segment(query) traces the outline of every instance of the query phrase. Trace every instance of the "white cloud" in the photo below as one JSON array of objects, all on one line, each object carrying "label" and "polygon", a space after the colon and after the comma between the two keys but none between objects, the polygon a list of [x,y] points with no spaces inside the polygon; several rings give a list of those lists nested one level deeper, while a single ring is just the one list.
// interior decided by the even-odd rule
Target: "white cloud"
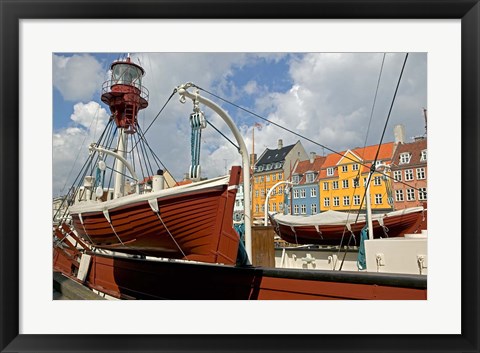
[{"label": "white cloud", "polygon": [[86,101],[92,99],[93,95],[101,89],[101,85],[103,81],[104,75],[102,66],[93,56],[86,54],[67,56],[53,54],[53,84],[60,92],[65,100],[70,101]]},{"label": "white cloud", "polygon": [[[275,122],[336,150],[341,150],[363,145],[383,54],[316,54],[292,55],[288,57],[290,69],[288,73],[291,84],[290,89],[283,92],[272,91],[258,82],[255,76],[242,78],[243,84],[235,85],[236,80],[231,81],[236,68],[255,67],[256,62],[277,62],[287,55],[229,53],[225,54],[197,53],[151,53],[132,55],[132,60],[142,65],[146,72],[143,82],[150,92],[149,107],[139,113],[139,121],[143,131],[150,124],[177,85],[190,81],[220,96],[235,102],[247,93],[254,98],[254,105],[247,108]],[[151,147],[174,176],[181,178],[190,164],[190,135],[189,116],[192,111],[192,103],[180,104],[176,94],[146,135]],[[420,109],[426,105],[426,55],[418,54],[409,58],[391,118],[385,141],[392,140],[391,133],[394,124],[402,123],[406,126],[407,137],[422,133],[424,124]],[[84,138],[84,147],[94,139],[84,131],[92,122],[95,111],[100,117],[98,127],[103,127],[109,114],[96,103],[91,102],[84,104],[76,104],[71,117],[75,130],[69,131],[65,129],[55,132],[54,143],[55,178],[64,181],[68,171],[57,173],[57,168],[70,167]],[[202,132],[201,164],[204,176],[213,177],[224,173],[227,159],[227,170],[232,165],[238,165],[242,162],[236,149],[210,126]],[[387,54],[369,140],[370,145],[377,143],[386,117],[403,59],[403,54]],[[285,146],[293,143],[301,138],[262,121],[263,129],[255,132],[255,151],[259,156],[266,147],[274,148],[281,137]],[[238,123],[248,149],[252,152],[252,116],[202,92],[205,96],[221,105]],[[209,109],[201,107],[209,120],[235,143],[233,136],[223,121]],[[323,154],[322,148],[302,140],[307,152],[312,151]],[[59,58],[57,67],[61,70],[66,64],[64,58]],[[77,73],[64,71],[64,75]]]}]

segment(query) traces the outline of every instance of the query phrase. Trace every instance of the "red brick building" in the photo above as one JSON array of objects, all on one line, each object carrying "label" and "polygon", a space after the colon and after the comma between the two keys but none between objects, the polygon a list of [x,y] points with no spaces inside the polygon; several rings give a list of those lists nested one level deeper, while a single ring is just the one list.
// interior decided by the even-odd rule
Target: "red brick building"
[{"label": "red brick building", "polygon": [[427,202],[427,138],[416,138],[414,142],[408,143],[398,143],[396,147],[393,155],[391,168],[392,172],[392,176],[394,180],[392,184],[393,186],[394,208],[397,210],[411,207],[420,206]]}]

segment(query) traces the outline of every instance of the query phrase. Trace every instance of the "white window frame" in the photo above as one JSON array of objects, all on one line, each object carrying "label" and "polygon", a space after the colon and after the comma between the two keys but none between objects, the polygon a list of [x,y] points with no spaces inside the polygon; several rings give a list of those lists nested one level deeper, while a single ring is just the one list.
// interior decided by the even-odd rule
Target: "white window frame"
[{"label": "white window frame", "polygon": [[383,202],[382,203],[383,199],[382,194],[377,194],[379,193],[375,194],[375,204],[377,205],[381,205]]},{"label": "white window frame", "polygon": [[272,181],[276,181],[276,174],[273,174],[272,177]]},{"label": "white window frame", "polygon": [[299,191],[298,189],[294,189],[293,192],[293,199],[298,199],[299,197]]},{"label": "white window frame", "polygon": [[300,189],[300,198],[306,198],[306,190],[307,189],[304,188]]},{"label": "white window frame", "polygon": [[323,190],[328,191],[329,189],[329,182],[323,182]]},{"label": "white window frame", "polygon": [[423,187],[418,189],[418,200],[421,201],[426,201],[427,199],[427,188],[425,187]]},{"label": "white window frame", "polygon": [[301,206],[301,213],[302,215],[306,215],[306,206],[307,205],[303,204]]},{"label": "white window frame", "polygon": [[344,179],[343,181],[342,179],[342,188],[349,188],[349,183],[348,179]]},{"label": "white window frame", "polygon": [[330,199],[329,197],[325,197],[324,200],[324,207],[330,207]]},{"label": "white window frame", "polygon": [[317,204],[313,203],[312,205],[311,203],[311,213],[312,215],[317,214]]},{"label": "white window frame", "polygon": [[350,197],[348,196],[343,196],[343,206],[350,206]]},{"label": "white window frame", "polygon": [[348,165],[342,165],[342,172],[348,172]]},{"label": "white window frame", "polygon": [[317,195],[316,188],[312,187],[310,190],[310,197],[316,197]]},{"label": "white window frame", "polygon": [[353,202],[355,203],[352,203],[356,206],[360,205],[361,200],[360,195],[354,195],[353,198]]},{"label": "white window frame", "polygon": [[333,198],[333,206],[336,207],[340,206],[339,198],[340,197],[336,196],[334,197]]},{"label": "white window frame", "polygon": [[334,180],[336,181],[332,181],[332,188],[333,190],[337,190],[338,188],[338,181]]},{"label": "white window frame", "polygon": [[411,154],[408,152],[403,152],[405,153],[401,153],[399,157],[399,164],[406,164],[410,163],[411,158]]},{"label": "white window frame", "polygon": [[401,202],[405,201],[404,196],[403,189],[399,189],[395,190],[395,199],[397,202]]},{"label": "white window frame", "polygon": [[266,181],[269,182],[270,182],[270,175],[266,175]]},{"label": "white window frame", "polygon": [[406,169],[405,172],[405,181],[410,181],[414,180],[414,178],[413,169]]},{"label": "white window frame", "polygon": [[402,172],[401,170],[397,170],[393,172],[394,178],[394,182],[401,181],[402,181]]},{"label": "white window frame", "polygon": [[354,171],[358,171],[359,167],[359,165],[357,164],[353,164],[352,167],[353,172]]},{"label": "white window frame", "polygon": [[374,179],[374,185],[378,186],[381,185],[381,177],[379,176],[375,176]]},{"label": "white window frame", "polygon": [[427,161],[427,150],[422,150],[421,152],[421,156],[420,161]]},{"label": "white window frame", "polygon": [[329,167],[328,169],[327,167],[327,176],[333,176],[334,174],[334,169],[333,167]]},{"label": "white window frame", "polygon": [[416,174],[417,180],[422,180],[426,178],[425,175],[426,175],[425,172],[425,168],[423,167],[421,168],[416,168]]},{"label": "white window frame", "polygon": [[255,207],[255,212],[258,213],[259,211],[259,206],[257,203]]},{"label": "white window frame", "polygon": [[407,197],[406,200],[409,201],[415,201],[415,189],[411,188],[407,189],[406,188],[406,193]]}]

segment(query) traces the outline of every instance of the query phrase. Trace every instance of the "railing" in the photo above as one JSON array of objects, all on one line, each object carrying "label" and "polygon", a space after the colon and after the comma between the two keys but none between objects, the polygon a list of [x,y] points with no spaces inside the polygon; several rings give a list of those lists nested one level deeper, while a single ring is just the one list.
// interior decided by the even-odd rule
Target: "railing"
[{"label": "railing", "polygon": [[102,95],[108,93],[112,92],[112,87],[118,85],[122,85],[129,86],[133,87],[139,91],[138,94],[139,92],[140,97],[148,101],[149,97],[149,92],[147,88],[143,86],[138,82],[129,82],[125,80],[121,79],[117,80],[110,80],[112,79],[105,81],[102,85]]}]

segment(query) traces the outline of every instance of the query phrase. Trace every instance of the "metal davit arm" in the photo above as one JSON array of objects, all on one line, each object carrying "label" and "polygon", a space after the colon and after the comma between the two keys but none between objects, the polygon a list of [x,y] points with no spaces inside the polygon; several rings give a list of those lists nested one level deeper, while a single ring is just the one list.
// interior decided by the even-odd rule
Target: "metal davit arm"
[{"label": "metal davit arm", "polygon": [[188,88],[196,86],[190,83],[186,83],[176,88],[180,96],[184,98],[186,97],[192,100],[195,100],[207,106],[219,115],[225,122],[232,132],[239,146],[239,152],[242,157],[242,167],[243,171],[245,208],[244,211],[245,221],[245,246],[249,261],[252,262],[252,246],[251,225],[250,190],[250,162],[247,149],[244,141],[232,118],[219,106],[210,100],[199,95],[198,90],[194,93],[187,91]]}]

